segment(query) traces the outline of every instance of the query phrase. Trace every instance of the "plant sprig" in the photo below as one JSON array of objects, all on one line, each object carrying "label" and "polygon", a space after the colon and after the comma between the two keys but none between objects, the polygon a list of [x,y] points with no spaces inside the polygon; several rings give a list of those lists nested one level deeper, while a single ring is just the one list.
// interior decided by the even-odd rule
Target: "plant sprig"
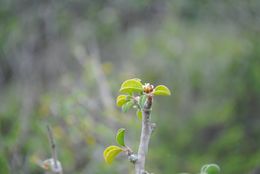
[{"label": "plant sprig", "polygon": [[[116,102],[117,106],[121,108],[123,112],[127,112],[132,108],[136,109],[136,113],[137,117],[141,120],[144,113],[147,113],[147,108],[145,108],[149,97],[149,102],[153,97],[154,96],[167,96],[171,95],[171,93],[169,89],[164,85],[159,85],[155,87],[149,83],[142,84],[141,80],[137,78],[133,78],[125,81],[122,84],[119,91],[121,94],[117,97]],[[116,140],[119,145],[119,146],[112,145],[106,148],[103,153],[105,161],[109,164],[111,164],[117,155],[121,153],[122,152],[126,152],[130,161],[134,163],[138,160],[138,154],[134,154],[132,150],[127,146],[126,146],[124,141],[125,135],[125,130],[126,129],[123,128],[119,129],[116,136]],[[148,123],[152,130],[154,128],[154,124],[153,124]],[[151,106],[149,106],[149,110],[151,110]],[[139,148],[142,146],[140,143]],[[150,115],[150,112],[147,114]]]}]

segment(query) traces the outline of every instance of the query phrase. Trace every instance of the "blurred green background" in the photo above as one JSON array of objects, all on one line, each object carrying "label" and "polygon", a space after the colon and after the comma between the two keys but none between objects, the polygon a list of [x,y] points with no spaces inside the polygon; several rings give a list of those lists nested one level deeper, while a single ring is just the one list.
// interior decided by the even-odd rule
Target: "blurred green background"
[{"label": "blurred green background", "polygon": [[0,0],[0,174],[36,174],[45,172],[34,162],[38,159],[44,160],[51,156],[47,134],[46,125],[51,124],[58,147],[58,156],[63,165],[64,173],[84,174],[98,174],[133,173],[133,165],[129,163],[123,154],[110,166],[104,163],[102,154],[105,147],[115,143],[116,130],[121,127],[126,127],[126,143],[137,151],[140,131],[140,122],[133,111],[123,115],[114,103],[121,83],[126,79],[136,77],[153,84],[164,84],[172,90],[172,97],[156,97],[153,109],[153,121],[157,123],[157,128],[151,140],[146,169],[156,174],[171,174],[184,172],[197,173],[202,165],[208,163],[217,163],[221,168],[223,174],[260,174],[260,0],[220,0],[216,1],[202,0],[82,0]]}]

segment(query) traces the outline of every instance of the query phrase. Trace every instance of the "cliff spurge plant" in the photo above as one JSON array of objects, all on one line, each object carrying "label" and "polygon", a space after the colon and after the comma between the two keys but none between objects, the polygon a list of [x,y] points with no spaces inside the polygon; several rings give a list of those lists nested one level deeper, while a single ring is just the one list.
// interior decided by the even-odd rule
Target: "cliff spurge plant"
[{"label": "cliff spurge plant", "polygon": [[155,127],[155,123],[151,123],[151,113],[153,101],[154,96],[167,96],[172,95],[170,91],[167,87],[163,85],[159,85],[155,87],[148,83],[142,84],[140,79],[134,78],[135,79],[130,79],[123,82],[119,91],[122,94],[117,97],[116,103],[118,107],[121,107],[123,112],[127,112],[128,110],[132,108],[136,109],[136,114],[141,121],[142,119],[142,127],[138,152],[136,155],[127,145],[126,146],[124,141],[125,133],[125,129],[122,128],[117,131],[116,140],[119,146],[112,145],[106,148],[103,153],[105,161],[109,164],[111,164],[116,156],[122,152],[125,152],[128,157],[129,161],[135,165],[135,174],[149,174],[145,169],[145,157],[148,150],[149,140],[150,142],[150,137]]}]

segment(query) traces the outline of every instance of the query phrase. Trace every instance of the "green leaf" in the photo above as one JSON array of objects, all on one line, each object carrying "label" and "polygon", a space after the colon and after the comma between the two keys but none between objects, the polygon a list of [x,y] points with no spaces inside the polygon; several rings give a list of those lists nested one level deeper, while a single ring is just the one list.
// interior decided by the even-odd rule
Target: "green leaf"
[{"label": "green leaf", "polygon": [[122,146],[125,146],[124,138],[125,136],[125,129],[124,128],[120,128],[117,132],[116,139],[117,143]]},{"label": "green leaf", "polygon": [[146,95],[141,95],[138,102],[141,108],[144,108],[144,105],[146,101],[147,97]]},{"label": "green leaf", "polygon": [[127,112],[132,106],[133,108],[134,102],[131,100],[122,105],[122,110],[123,112]]},{"label": "green leaf", "polygon": [[154,90],[153,94],[156,95],[168,96],[172,94],[171,93],[170,91],[166,86],[162,85],[160,85],[156,86],[156,88]]},{"label": "green leaf", "polygon": [[209,164],[206,169],[205,172],[208,174],[219,174],[220,173],[220,169],[218,165],[214,164]]},{"label": "green leaf", "polygon": [[141,82],[140,83],[140,79],[138,79],[134,78],[136,79],[131,79],[127,80],[124,82],[123,82],[119,91],[122,93],[125,93],[130,94],[134,92],[142,92],[143,90],[143,86]]},{"label": "green leaf", "polygon": [[142,111],[138,109],[136,112],[136,114],[139,120],[142,120]]},{"label": "green leaf", "polygon": [[208,165],[204,165],[201,169],[201,173],[204,174],[219,174],[220,172],[220,167],[218,165],[214,164],[206,164]]},{"label": "green leaf", "polygon": [[116,156],[124,150],[120,147],[116,146],[110,146],[106,148],[103,153],[104,158],[106,162],[106,163],[111,164]]},{"label": "green leaf", "polygon": [[128,101],[128,96],[126,95],[119,95],[116,100],[116,103],[118,107],[120,107]]}]

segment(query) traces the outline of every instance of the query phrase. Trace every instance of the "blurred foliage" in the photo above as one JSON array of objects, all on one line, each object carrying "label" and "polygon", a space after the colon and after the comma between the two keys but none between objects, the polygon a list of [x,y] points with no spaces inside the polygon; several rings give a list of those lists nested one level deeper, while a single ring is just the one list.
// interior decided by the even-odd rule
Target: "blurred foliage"
[{"label": "blurred foliage", "polygon": [[34,163],[38,159],[43,160],[49,158],[51,154],[47,136],[46,124],[50,124],[53,128],[55,138],[57,143],[59,160],[62,162],[65,173],[93,173],[98,174],[133,173],[133,167],[125,160],[117,160],[110,166],[106,165],[102,158],[102,150],[114,140],[115,130],[122,126],[128,129],[126,143],[137,149],[140,131],[140,122],[133,112],[126,116],[120,113],[115,107],[115,99],[118,94],[119,85],[126,79],[137,77],[149,82],[166,84],[172,92],[172,96],[166,99],[156,98],[153,110],[153,119],[157,124],[157,128],[152,138],[148,156],[147,167],[155,173],[167,174],[184,172],[195,173],[205,163],[217,163],[224,174],[241,173],[257,174],[260,170],[260,60],[260,0],[226,0],[212,1],[202,0],[194,1],[186,0],[100,1],[82,0],[44,1],[22,0],[0,0],[0,167],[0,173],[45,173]]}]

